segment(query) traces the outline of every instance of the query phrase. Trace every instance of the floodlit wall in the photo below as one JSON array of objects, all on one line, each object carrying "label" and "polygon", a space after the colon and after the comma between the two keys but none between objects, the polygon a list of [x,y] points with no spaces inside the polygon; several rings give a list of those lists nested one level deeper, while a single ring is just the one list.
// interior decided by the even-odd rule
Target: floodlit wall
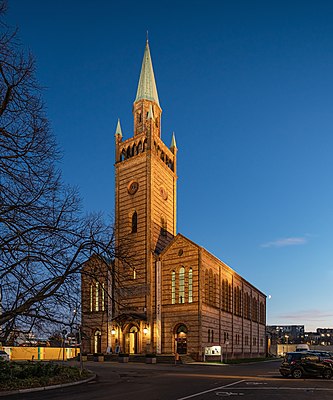
[{"label": "floodlit wall", "polygon": [[10,356],[10,359],[14,361],[19,360],[55,360],[59,361],[73,358],[77,356],[79,352],[79,348],[69,348],[39,347],[3,347],[3,350],[7,352]]}]

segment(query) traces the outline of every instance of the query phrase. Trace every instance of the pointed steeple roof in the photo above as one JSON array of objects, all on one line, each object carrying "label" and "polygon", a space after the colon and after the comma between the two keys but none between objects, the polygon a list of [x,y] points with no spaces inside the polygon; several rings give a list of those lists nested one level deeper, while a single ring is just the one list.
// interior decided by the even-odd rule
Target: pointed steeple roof
[{"label": "pointed steeple roof", "polygon": [[177,150],[176,140],[175,138],[175,134],[173,131],[172,138],[170,149],[175,149]]},{"label": "pointed steeple roof", "polygon": [[148,40],[147,39],[145,49],[139,81],[135,102],[142,99],[150,100],[156,102],[160,107],[154,74],[150,52]]},{"label": "pointed steeple roof", "polygon": [[122,131],[120,123],[120,119],[118,117],[118,120],[116,130],[115,135],[119,135],[120,137],[124,136],[122,134]]}]

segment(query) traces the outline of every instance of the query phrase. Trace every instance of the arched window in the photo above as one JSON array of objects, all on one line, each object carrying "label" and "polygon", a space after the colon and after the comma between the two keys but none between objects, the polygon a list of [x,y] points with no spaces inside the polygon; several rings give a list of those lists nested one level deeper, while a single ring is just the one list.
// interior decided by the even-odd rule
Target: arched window
[{"label": "arched window", "polygon": [[132,215],[132,219],[131,223],[132,221],[131,231],[132,233],[136,233],[137,231],[137,213],[135,210],[134,213]]},{"label": "arched window", "polygon": [[232,312],[232,288],[231,283],[228,283],[228,312]]},{"label": "arched window", "polygon": [[211,330],[211,341],[213,344],[214,340],[214,330]]},{"label": "arched window", "polygon": [[188,278],[188,302],[191,303],[193,302],[193,272],[192,268],[189,269]]},{"label": "arched window", "polygon": [[171,290],[172,304],[175,304],[176,296],[176,289],[175,291],[176,283],[176,275],[175,271],[172,271],[172,281]]},{"label": "arched window", "polygon": [[183,304],[184,302],[185,304],[185,268],[183,267],[181,267],[179,271],[179,303]]},{"label": "arched window", "polygon": [[205,301],[208,305],[209,301],[209,274],[207,268],[205,271]]},{"label": "arched window", "polygon": [[210,269],[209,274],[209,304],[212,305],[213,305],[213,274],[212,269]]},{"label": "arched window", "polygon": [[212,301],[212,305],[215,306],[216,306],[217,301],[216,300],[217,284],[217,274],[214,274],[213,286]]},{"label": "arched window", "polygon": [[95,285],[95,311],[99,311],[99,282],[96,282]]},{"label": "arched window", "polygon": [[93,286],[91,283],[90,288],[90,312],[94,311],[93,310]]},{"label": "arched window", "polygon": [[163,236],[167,236],[167,223],[165,218],[163,217],[165,216],[161,216],[161,235]]},{"label": "arched window", "polygon": [[105,285],[106,284],[102,283],[102,287],[101,298],[102,311],[105,311]]},{"label": "arched window", "polygon": [[210,329],[208,329],[208,343],[209,343],[211,339],[209,338],[211,338],[210,333]]}]

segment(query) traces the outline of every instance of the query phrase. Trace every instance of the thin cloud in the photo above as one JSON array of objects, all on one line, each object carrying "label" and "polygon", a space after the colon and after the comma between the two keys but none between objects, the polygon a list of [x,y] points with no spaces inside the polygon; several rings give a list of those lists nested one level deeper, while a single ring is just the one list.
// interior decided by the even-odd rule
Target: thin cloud
[{"label": "thin cloud", "polygon": [[316,309],[311,309],[313,310],[302,310],[297,312],[293,312],[286,314],[281,314],[277,316],[279,319],[295,321],[296,320],[316,321],[320,321],[326,319],[332,319],[333,317],[333,313],[331,312],[324,312],[320,310]]},{"label": "thin cloud", "polygon": [[305,325],[307,331],[316,331],[317,328],[326,328],[331,326],[331,322],[333,317],[333,313],[328,311],[324,311],[317,309],[312,309],[310,310],[303,310],[291,312],[287,314],[278,314],[270,317],[271,320],[274,320],[274,325]]},{"label": "thin cloud", "polygon": [[261,247],[266,248],[275,247],[277,248],[289,246],[303,245],[307,243],[308,239],[305,237],[291,237],[287,238],[283,238],[272,241],[262,244],[261,243]]}]

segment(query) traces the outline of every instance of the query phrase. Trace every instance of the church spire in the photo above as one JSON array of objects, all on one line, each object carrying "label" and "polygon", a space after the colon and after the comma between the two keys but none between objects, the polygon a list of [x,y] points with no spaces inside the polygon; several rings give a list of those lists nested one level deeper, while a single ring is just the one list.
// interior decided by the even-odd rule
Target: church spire
[{"label": "church spire", "polygon": [[122,136],[122,131],[120,123],[120,119],[118,117],[118,120],[116,130],[115,135],[120,137],[121,139],[123,135]]},{"label": "church spire", "polygon": [[177,150],[175,151],[179,150],[177,148],[175,136],[175,134],[173,131],[171,144],[170,148],[172,151]]},{"label": "church spire", "polygon": [[141,70],[137,92],[135,102],[142,99],[149,100],[156,102],[158,106],[160,106],[158,96],[154,74],[150,52],[148,38],[147,39],[146,44]]}]

